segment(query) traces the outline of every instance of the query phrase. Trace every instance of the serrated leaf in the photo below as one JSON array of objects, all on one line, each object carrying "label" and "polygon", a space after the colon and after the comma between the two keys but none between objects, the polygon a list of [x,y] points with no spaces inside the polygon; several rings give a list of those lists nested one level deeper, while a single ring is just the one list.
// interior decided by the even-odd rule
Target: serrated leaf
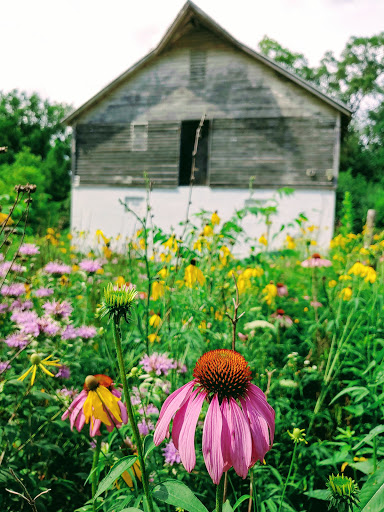
[{"label": "serrated leaf", "polygon": [[361,512],[382,512],[383,508],[384,498],[384,468],[377,470],[375,474],[370,477],[363,486],[361,490],[359,495],[360,501]]},{"label": "serrated leaf", "polygon": [[182,508],[190,512],[208,512],[207,508],[203,504],[183,482],[176,480],[167,480],[153,488],[153,496],[157,499],[174,506]]},{"label": "serrated leaf", "polygon": [[114,481],[120,477],[122,473],[128,469],[134,464],[137,459],[137,456],[126,456],[119,460],[111,469],[106,477],[100,482],[96,494],[95,492],[94,500],[109,488],[109,487],[113,485]]}]

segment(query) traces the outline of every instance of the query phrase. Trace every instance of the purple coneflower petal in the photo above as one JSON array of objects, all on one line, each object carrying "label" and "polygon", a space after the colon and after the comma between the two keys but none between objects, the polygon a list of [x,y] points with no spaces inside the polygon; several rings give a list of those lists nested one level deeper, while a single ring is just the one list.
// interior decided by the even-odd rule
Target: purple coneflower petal
[{"label": "purple coneflower petal", "polygon": [[242,406],[248,420],[252,438],[252,456],[251,465],[255,464],[258,460],[263,461],[266,453],[270,449],[269,440],[269,432],[268,425],[265,419],[260,415],[256,409],[251,407],[249,400],[240,399]]},{"label": "purple coneflower petal", "polygon": [[162,407],[159,418],[154,435],[154,441],[155,445],[159,445],[165,438],[168,433],[169,429],[169,425],[172,418],[179,408],[182,407],[185,402],[189,397],[189,395],[195,383],[193,380],[172,393],[165,401]]},{"label": "purple coneflower petal", "polygon": [[172,429],[172,440],[177,450],[178,449],[179,439],[180,433],[185,419],[188,414],[190,408],[193,404],[192,403],[196,395],[197,395],[199,391],[198,389],[194,391],[183,405],[177,412],[174,417]]},{"label": "purple coneflower petal", "polygon": [[264,418],[268,425],[270,433],[270,446],[272,446],[274,437],[275,425],[275,413],[272,407],[268,403],[264,394],[261,389],[254,385],[255,384],[250,383],[248,389],[248,397],[249,401],[248,410],[252,407],[256,410],[256,412]]},{"label": "purple coneflower petal", "polygon": [[92,426],[92,421],[90,421],[90,436],[93,437],[97,435],[101,435],[100,428],[102,422],[98,419],[94,419],[93,421],[93,425]]},{"label": "purple coneflower petal", "polygon": [[214,396],[209,406],[205,420],[203,430],[202,449],[205,463],[208,471],[214,483],[218,485],[222,476],[224,468],[224,462],[221,444],[221,439],[219,434],[222,430],[222,415],[217,395]]},{"label": "purple coneflower petal", "polygon": [[222,416],[222,422],[221,445],[224,463],[223,471],[228,471],[232,467],[231,450],[231,438],[232,424],[232,420],[229,409],[229,404],[227,400],[228,399],[224,399],[220,407]]},{"label": "purple coneflower petal", "polygon": [[191,472],[195,465],[196,461],[194,440],[195,436],[196,425],[199,417],[204,400],[207,396],[207,392],[202,392],[192,401],[185,418],[185,420],[181,429],[179,439],[179,451],[181,459],[185,468],[189,472]]},{"label": "purple coneflower petal", "polygon": [[230,402],[230,407],[232,415],[232,420],[233,424],[231,449],[232,451],[231,455],[234,471],[244,479],[248,475],[248,470],[251,464],[252,446],[252,440],[249,425],[244,413],[235,400],[231,397]]}]

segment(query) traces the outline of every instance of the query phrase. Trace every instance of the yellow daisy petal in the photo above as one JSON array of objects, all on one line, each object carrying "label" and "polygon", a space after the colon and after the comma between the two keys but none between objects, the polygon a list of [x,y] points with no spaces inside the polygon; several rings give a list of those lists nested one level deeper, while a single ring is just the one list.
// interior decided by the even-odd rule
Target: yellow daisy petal
[{"label": "yellow daisy petal", "polygon": [[45,368],[43,364],[40,363],[39,366],[43,372],[49,376],[54,377],[54,374],[53,374]]},{"label": "yellow daisy petal", "polygon": [[33,386],[35,380],[37,368],[36,364],[35,366],[34,364],[33,369],[31,380],[31,386]]},{"label": "yellow daisy petal", "polygon": [[31,366],[24,374],[17,378],[19,379],[16,380],[22,381],[27,377],[32,370],[33,370],[34,366]]}]

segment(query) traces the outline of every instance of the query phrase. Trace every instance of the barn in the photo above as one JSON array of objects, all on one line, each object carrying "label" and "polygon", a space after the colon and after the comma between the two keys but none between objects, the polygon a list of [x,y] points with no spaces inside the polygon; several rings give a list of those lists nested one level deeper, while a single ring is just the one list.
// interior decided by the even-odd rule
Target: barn
[{"label": "barn", "polygon": [[[281,224],[287,225],[303,212],[311,223],[319,226],[319,245],[326,245],[332,236],[338,171],[341,128],[351,114],[348,107],[238,41],[193,3],[188,0],[156,48],[66,118],[66,123],[73,128],[71,228],[93,233],[99,228],[109,235],[130,234],[133,228],[133,219],[118,201],[123,200],[140,215],[146,212],[146,184],[150,181],[152,186],[151,203],[154,223],[166,231],[177,230],[178,223],[184,219],[188,201],[193,146],[197,127],[203,118],[196,158],[196,169],[191,208],[192,214],[201,210],[217,211],[224,220],[246,204],[267,204],[280,188],[289,187],[295,190],[294,194],[281,198],[272,229],[278,230]],[[265,229],[265,224],[251,214],[242,221],[250,237],[259,237]]]}]

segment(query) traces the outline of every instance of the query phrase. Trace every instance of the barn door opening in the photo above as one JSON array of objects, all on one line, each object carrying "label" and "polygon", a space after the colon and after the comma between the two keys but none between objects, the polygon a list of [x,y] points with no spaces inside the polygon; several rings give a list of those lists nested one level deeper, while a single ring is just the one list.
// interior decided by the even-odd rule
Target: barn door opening
[{"label": "barn door opening", "polygon": [[[180,151],[179,168],[179,186],[189,186],[192,166],[192,155],[194,147],[196,132],[200,121],[182,121],[181,126]],[[205,120],[201,130],[196,157],[195,166],[195,185],[207,185],[208,154],[209,121]]]}]

